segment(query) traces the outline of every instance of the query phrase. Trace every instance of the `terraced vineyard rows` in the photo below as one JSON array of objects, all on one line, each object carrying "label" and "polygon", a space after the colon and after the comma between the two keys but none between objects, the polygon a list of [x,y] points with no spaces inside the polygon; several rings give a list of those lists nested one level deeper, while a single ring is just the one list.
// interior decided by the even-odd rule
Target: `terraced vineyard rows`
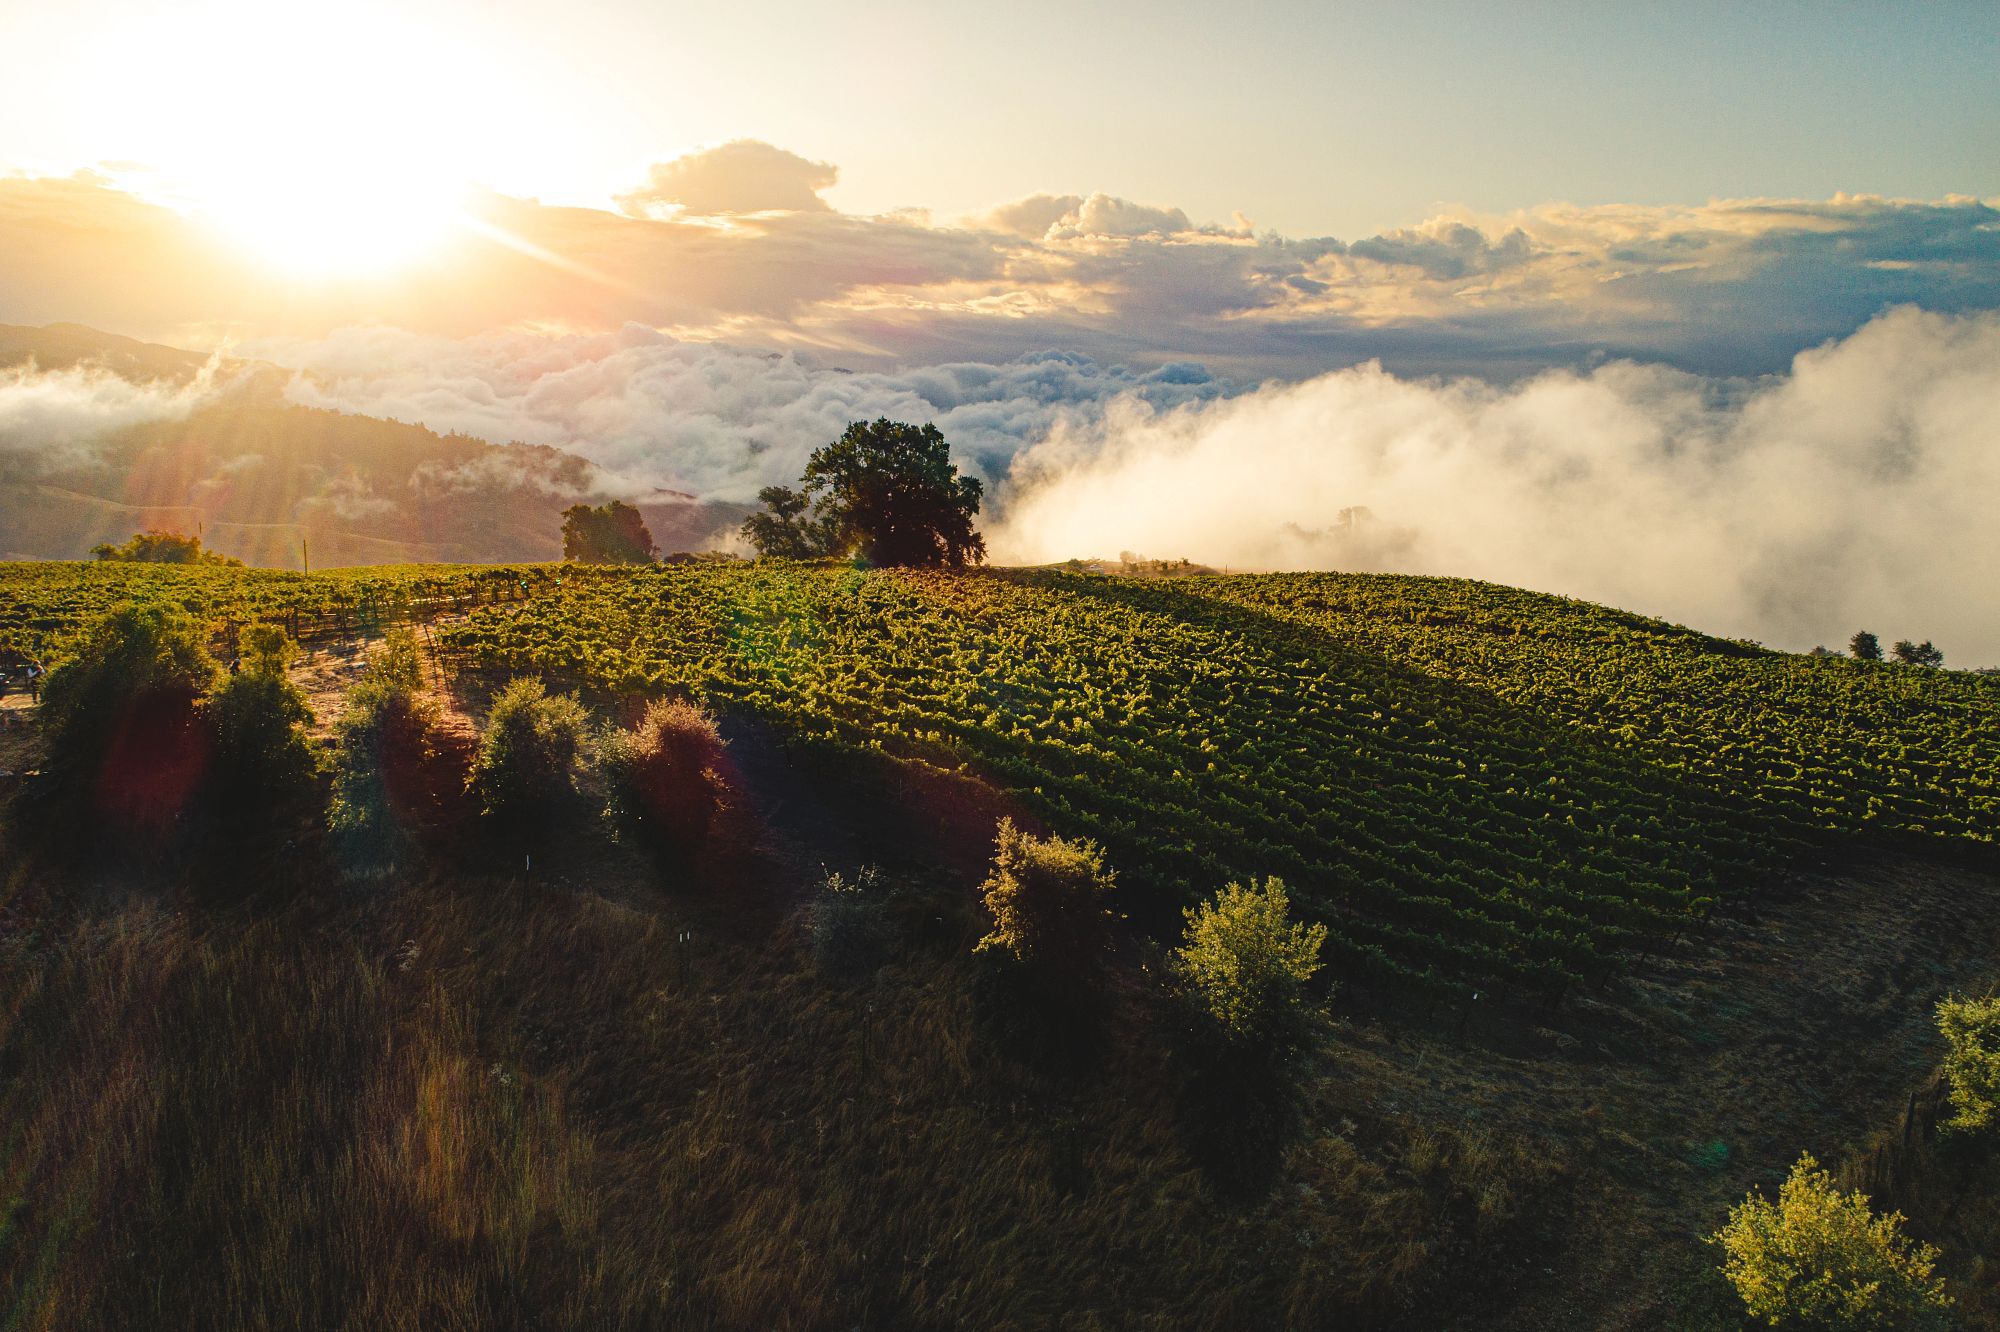
[{"label": "terraced vineyard rows", "polygon": [[[1280,873],[1334,933],[1347,974],[1446,987],[1498,983],[1552,993],[1607,969],[1619,952],[1676,930],[1783,846],[1824,827],[1882,826],[1991,839],[1996,696],[1985,681],[1772,655],[1575,603],[1433,580],[1272,578],[1129,582],[1052,573],[956,576],[766,567],[573,580],[559,596],[474,614],[444,637],[463,661],[551,673],[610,689],[679,689],[761,715],[798,734],[979,773],[1057,827],[1104,841],[1123,870],[1134,907],[1181,902],[1242,875]],[[1683,707],[1684,690],[1721,703]]]},{"label": "terraced vineyard rows", "polygon": [[47,658],[64,634],[124,601],[157,598],[177,605],[218,630],[260,619],[284,624],[295,637],[308,640],[399,620],[527,597],[536,588],[557,583],[562,571],[543,566],[381,566],[306,574],[285,571],[190,565],[152,565],[111,562],[81,564],[48,562],[0,564],[0,650]]},{"label": "terraced vineyard rows", "polygon": [[1546,997],[1616,968],[1620,956],[1676,933],[1804,839],[1872,830],[1993,841],[2000,760],[2000,687],[1974,676],[1779,655],[1582,603],[1449,580],[1303,575],[1132,581],[1046,571],[951,575],[766,564],[643,570],[381,570],[313,579],[220,569],[105,577],[99,569],[57,565],[0,598],[0,624],[25,621],[42,631],[147,585],[209,615],[267,614],[288,604],[323,608],[363,584],[419,604],[484,602],[437,634],[454,663],[609,691],[685,692],[818,745],[975,773],[1060,832],[1099,839],[1120,871],[1125,910],[1156,924],[1228,880],[1277,873],[1293,886],[1295,903],[1330,925],[1329,958],[1348,984],[1454,993],[1481,986]]}]

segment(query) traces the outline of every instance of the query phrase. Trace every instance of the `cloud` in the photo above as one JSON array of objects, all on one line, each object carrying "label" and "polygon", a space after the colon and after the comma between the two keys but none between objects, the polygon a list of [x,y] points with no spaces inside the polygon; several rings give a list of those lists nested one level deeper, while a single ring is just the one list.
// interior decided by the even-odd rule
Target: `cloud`
[{"label": "cloud", "polygon": [[814,162],[761,141],[743,139],[652,166],[645,186],[617,197],[618,204],[633,217],[649,217],[678,210],[689,215],[724,215],[779,211],[827,211],[829,207],[818,194],[836,183],[838,170],[830,163]]},{"label": "cloud", "polygon": [[1551,205],[1493,217],[1460,211],[1366,238],[1294,237],[1192,223],[1182,210],[1093,194],[1041,194],[947,225],[914,210],[867,218],[830,210],[819,197],[834,168],[744,140],[661,165],[621,212],[492,195],[471,201],[469,224],[423,264],[406,271],[313,284],[258,269],[187,218],[121,190],[105,177],[0,178],[0,321],[75,320],[167,341],[262,335],[318,338],[344,326],[382,324],[455,339],[525,326],[604,335],[636,322],[680,337],[830,357],[867,370],[936,362],[1003,362],[1051,345],[1074,349],[1105,365],[1198,360],[1231,377],[1295,379],[1376,359],[1395,374],[1472,374],[1500,380],[1627,357],[1723,376],[1781,372],[1799,351],[1852,332],[1888,306],[1911,303],[1947,313],[2000,308],[2000,208],[1979,199],[1726,200],[1691,206]]},{"label": "cloud", "polygon": [[48,371],[39,370],[32,362],[0,370],[0,480],[24,480],[90,462],[95,444],[122,428],[153,421],[181,419],[215,394],[215,361],[193,380],[182,384],[163,381],[133,382],[99,366],[79,365]]},{"label": "cloud", "polygon": [[2000,532],[1991,512],[2000,470],[2000,315],[1945,316],[1904,308],[1882,315],[1851,336],[1799,354],[1788,374],[1758,381],[1715,381],[1657,365],[1616,362],[1585,372],[1559,369],[1507,387],[1472,379],[1401,379],[1372,364],[1230,398],[1161,407],[1124,399],[1091,418],[1067,418],[1017,461],[1001,491],[1005,519],[988,535],[996,559],[1026,563],[1133,551],[1241,567],[1369,569],[1475,577],[1597,600],[1791,648],[1840,643],[1864,625],[1887,637],[1934,638],[1956,665],[2000,663],[2000,609],[1994,588]]},{"label": "cloud", "polygon": [[811,450],[835,438],[853,420],[879,417],[936,422],[953,442],[961,462],[991,480],[1003,474],[1017,452],[1067,420],[1089,416],[1116,400],[1166,408],[1213,398],[1240,388],[1191,363],[1170,363],[1148,371],[1103,365],[1081,354],[1041,351],[1000,363],[947,363],[887,372],[850,370],[801,353],[769,353],[716,344],[680,341],[635,324],[612,334],[501,333],[454,341],[390,329],[348,329],[316,342],[262,342],[247,349],[283,364],[304,367],[287,392],[304,405],[417,421],[435,430],[566,448],[610,475],[575,479],[577,487],[620,488],[637,495],[661,487],[713,499],[750,501],[764,484],[796,480]]}]

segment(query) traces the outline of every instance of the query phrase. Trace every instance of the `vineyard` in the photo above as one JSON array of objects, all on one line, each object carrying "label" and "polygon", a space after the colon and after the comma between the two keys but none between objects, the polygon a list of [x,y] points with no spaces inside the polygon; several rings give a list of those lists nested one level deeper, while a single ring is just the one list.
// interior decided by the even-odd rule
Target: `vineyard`
[{"label": "vineyard", "polygon": [[[432,1323],[482,1327],[528,1289],[545,1326],[658,1326],[671,1305],[693,1326],[950,1325],[975,1296],[997,1326],[1046,1326],[1072,1307],[1143,1311],[1136,1326],[1469,1326],[1727,1326],[1665,1317],[1709,1298],[1681,1270],[1713,1263],[1694,1239],[1805,1144],[1863,1142],[1890,1109],[1890,1145],[1922,1141],[1911,1084],[1933,1067],[1935,996],[1990,985],[1995,878],[2000,681],[1924,667],[1788,655],[1585,603],[1457,580],[1321,574],[1123,578],[1063,570],[893,572],[820,564],[720,562],[671,566],[391,566],[306,575],[208,566],[0,565],[0,659],[60,660],[92,617],[136,599],[182,607],[223,651],[256,619],[296,626],[323,721],[352,697],[368,639],[408,621],[466,725],[514,675],[575,691],[598,716],[631,722],[639,698],[694,697],[719,715],[753,837],[749,852],[688,875],[610,837],[594,803],[532,859],[487,856],[498,819],[437,826],[434,860],[356,891],[336,852],[286,850],[285,892],[242,901],[133,896],[106,927],[23,860],[0,939],[11,967],[8,1113],[63,1155],[25,1187],[24,1242],[0,1255],[44,1289],[97,1291],[106,1309],[219,1298],[171,1276],[296,1193],[345,1223],[325,1284],[285,1292],[286,1308],[345,1308],[354,1287],[423,1288],[439,1244],[399,1218],[485,1205],[499,1220]],[[1193,1049],[1157,984],[1106,985],[1102,1079],[1043,1069],[1009,1041],[971,943],[977,878],[997,815],[1104,847],[1128,983],[1223,884],[1279,876],[1295,913],[1327,927],[1322,959],[1348,1019],[1316,1025],[1297,1138],[1263,1140],[1247,1115],[1212,1149]],[[821,969],[800,889],[872,865],[885,960],[859,978]],[[422,1147],[448,1129],[476,1146],[438,1195],[425,1157],[355,1150],[371,1134]],[[70,1217],[107,1190],[126,1199],[81,1242],[46,1243],[39,1216]],[[221,1298],[250,1327],[290,1249]],[[1265,1163],[1268,1194],[1233,1193],[1237,1160]],[[381,1163],[367,1191],[338,1173],[350,1159]],[[102,1113],[105,1086],[132,1089],[133,1106]],[[869,1241],[800,1264],[838,1233]],[[290,1161],[335,1162],[297,1186]],[[45,1087],[84,1088],[59,1115]],[[1991,1252],[1977,1227],[1953,1252]]]},{"label": "vineyard", "polygon": [[1180,907],[1232,880],[1278,874],[1303,912],[1330,925],[1327,959],[1347,987],[1451,997],[1480,989],[1551,1000],[1679,934],[1802,844],[1853,835],[1991,842],[2000,819],[2000,684],[1986,677],[1775,653],[1583,603],[1460,581],[1379,576],[1281,575],[1131,581],[1053,571],[928,574],[763,563],[650,569],[397,567],[307,575],[225,569],[23,565],[0,573],[0,647],[47,653],[68,629],[135,595],[167,598],[226,633],[249,619],[279,620],[304,638],[424,619],[449,670],[533,674],[596,694],[686,694],[823,752],[899,760],[981,779],[1033,820],[1102,843],[1120,874],[1121,909],[1149,926],[1172,925]]}]

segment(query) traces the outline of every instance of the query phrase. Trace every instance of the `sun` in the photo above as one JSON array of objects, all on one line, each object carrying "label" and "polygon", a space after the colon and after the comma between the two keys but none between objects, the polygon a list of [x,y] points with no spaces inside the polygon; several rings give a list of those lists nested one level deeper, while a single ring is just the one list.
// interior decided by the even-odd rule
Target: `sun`
[{"label": "sun", "polygon": [[505,82],[469,58],[466,42],[431,28],[386,0],[357,0],[339,7],[281,5],[238,0],[188,0],[122,32],[126,72],[111,81],[126,109],[126,122],[154,139],[154,148],[134,154],[158,168],[183,206],[223,241],[288,278],[321,279],[390,273],[431,258],[458,231],[475,149],[492,141],[494,89]]},{"label": "sun", "polygon": [[227,242],[283,276],[307,280],[386,275],[436,258],[465,223],[458,195],[433,177],[413,171],[397,171],[378,161],[354,164],[345,170],[329,169],[322,156],[313,173],[273,173],[244,181],[226,181],[195,189],[195,211]]}]

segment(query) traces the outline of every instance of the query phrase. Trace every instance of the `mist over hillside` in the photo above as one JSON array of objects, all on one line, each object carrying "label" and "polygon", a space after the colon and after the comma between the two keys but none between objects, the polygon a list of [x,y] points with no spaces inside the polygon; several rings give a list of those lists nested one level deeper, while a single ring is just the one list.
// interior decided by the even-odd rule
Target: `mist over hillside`
[{"label": "mist over hillside", "polygon": [[614,496],[639,504],[663,549],[703,549],[732,532],[745,510],[654,487],[630,487],[574,453],[537,445],[496,444],[411,423],[303,406],[286,399],[290,372],[264,363],[226,360],[70,326],[0,331],[0,559],[84,558],[95,544],[153,528],[201,534],[210,548],[257,565],[299,567],[307,553],[317,566],[429,560],[497,562],[559,558],[561,509]]},{"label": "mist over hillside", "polygon": [[0,555],[70,558],[145,525],[208,531],[211,546],[261,564],[296,565],[304,538],[329,562],[554,559],[562,507],[616,496],[641,505],[664,550],[728,545],[761,486],[794,481],[809,453],[856,419],[936,421],[989,494],[984,523],[997,561],[1034,564],[1128,552],[1241,569],[1336,569],[1466,576],[1607,602],[1793,650],[1842,642],[1857,628],[1937,643],[1956,667],[2000,662],[1988,573],[2000,559],[1987,499],[2000,490],[2000,317],[1898,309],[1797,358],[1788,374],[1724,380],[1627,360],[1545,371],[1515,382],[1402,378],[1369,363],[1290,384],[1226,380],[1191,362],[1134,369],[1067,352],[856,373],[820,357],[681,340],[635,325],[611,335],[507,331],[458,340],[360,327],[310,341],[263,340],[258,361],[214,359],[65,325],[0,331],[13,377],[0,380]]}]

